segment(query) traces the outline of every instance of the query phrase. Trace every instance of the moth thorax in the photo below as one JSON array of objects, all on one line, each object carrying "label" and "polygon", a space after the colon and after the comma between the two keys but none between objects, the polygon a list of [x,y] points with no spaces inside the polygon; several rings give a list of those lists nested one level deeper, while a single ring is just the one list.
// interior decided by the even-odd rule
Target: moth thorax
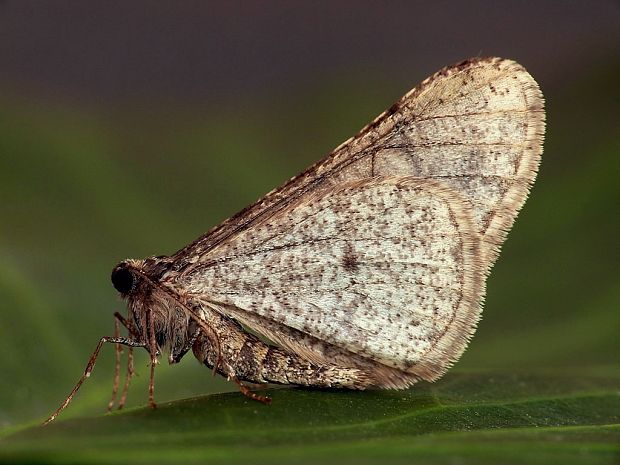
[{"label": "moth thorax", "polygon": [[176,361],[190,338],[190,320],[188,316],[178,303],[168,296],[155,290],[147,301],[140,299],[132,299],[130,305],[135,323],[139,329],[142,340],[148,343],[148,324],[152,321],[158,348],[158,352],[170,354],[170,361]]}]

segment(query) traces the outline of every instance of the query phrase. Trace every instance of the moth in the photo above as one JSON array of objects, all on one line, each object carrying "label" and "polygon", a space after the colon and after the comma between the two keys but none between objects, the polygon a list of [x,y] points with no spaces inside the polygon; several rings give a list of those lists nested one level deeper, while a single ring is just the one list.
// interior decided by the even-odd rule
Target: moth
[{"label": "moth", "polygon": [[[102,346],[108,342],[116,345],[116,366],[111,409],[118,394],[121,346],[128,346],[127,378],[118,405],[123,407],[133,370],[133,347],[145,348],[150,355],[149,404],[154,407],[154,368],[164,353],[170,363],[177,363],[191,350],[198,360],[235,383],[246,396],[268,403],[243,383],[272,383],[348,389],[404,389],[421,380],[435,381],[462,355],[480,320],[486,278],[538,172],[545,129],[544,99],[536,82],[522,66],[511,60],[492,57],[470,59],[445,68],[420,83],[358,133],[314,165],[172,255],[125,260],[112,269],[111,282],[127,303],[128,317],[115,313],[115,335],[101,338],[80,380],[60,407],[46,421],[51,422],[67,406],[85,379],[89,377]],[[121,325],[126,328],[127,337],[120,336]]]}]

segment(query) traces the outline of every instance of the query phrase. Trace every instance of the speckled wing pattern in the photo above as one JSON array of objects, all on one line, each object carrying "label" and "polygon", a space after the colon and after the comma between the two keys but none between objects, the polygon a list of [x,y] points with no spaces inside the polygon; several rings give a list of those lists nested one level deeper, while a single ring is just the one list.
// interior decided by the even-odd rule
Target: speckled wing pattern
[{"label": "speckled wing pattern", "polygon": [[483,290],[483,274],[478,262],[479,241],[471,220],[470,206],[439,183],[412,177],[383,178],[379,177],[347,184],[327,195],[309,198],[291,207],[272,220],[246,230],[213,251],[209,260],[187,275],[183,286],[191,293],[201,293],[206,286],[210,289],[204,302],[216,308],[239,308],[306,333],[374,361],[405,371],[445,355],[445,350],[458,342],[464,343],[471,332],[470,321],[477,318],[479,301]]},{"label": "speckled wing pattern", "polygon": [[309,359],[329,360],[329,347],[337,363],[346,363],[348,353],[377,367],[389,367],[414,378],[436,379],[462,354],[479,318],[487,274],[533,183],[540,160],[544,131],[543,97],[534,79],[518,63],[498,58],[478,58],[445,68],[421,83],[359,133],[303,173],[228,220],[170,258],[176,286],[211,306]]}]

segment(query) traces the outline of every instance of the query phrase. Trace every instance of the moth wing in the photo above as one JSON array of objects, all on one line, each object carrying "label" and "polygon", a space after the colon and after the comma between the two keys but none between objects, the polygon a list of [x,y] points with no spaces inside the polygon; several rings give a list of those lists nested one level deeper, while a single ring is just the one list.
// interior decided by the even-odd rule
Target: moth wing
[{"label": "moth wing", "polygon": [[399,129],[388,130],[382,148],[373,156],[374,174],[381,175],[391,173],[395,170],[427,179],[436,179],[456,190],[472,204],[475,227],[482,235],[482,249],[487,268],[492,266],[511,226],[524,203],[536,177],[541,158],[545,129],[544,99],[537,83],[523,67],[514,61],[497,58],[483,58],[464,62],[440,71],[423,82],[400,100],[398,116],[386,117],[378,124]]},{"label": "moth wing", "polygon": [[267,220],[280,210],[308,195],[319,192],[329,192],[345,183],[377,176],[413,176],[441,181],[459,193],[472,204],[474,226],[483,238],[481,248],[486,268],[490,268],[534,181],[540,160],[545,129],[543,97],[536,82],[523,67],[514,61],[498,58],[475,58],[441,70],[418,85],[358,133],[316,164],[218,226],[170,258],[170,266],[175,271],[199,262],[204,254],[240,231]]},{"label": "moth wing", "polygon": [[470,204],[455,191],[437,182],[408,177],[396,178],[375,178],[346,184],[331,192],[305,197],[272,219],[240,232],[228,241],[210,251],[208,258],[180,275],[177,284],[188,292],[189,296],[235,316],[235,312],[245,312],[293,329],[334,347],[345,349],[363,358],[427,379],[436,379],[461,355],[478,321],[484,288],[484,267],[481,260],[479,235],[476,231]]}]

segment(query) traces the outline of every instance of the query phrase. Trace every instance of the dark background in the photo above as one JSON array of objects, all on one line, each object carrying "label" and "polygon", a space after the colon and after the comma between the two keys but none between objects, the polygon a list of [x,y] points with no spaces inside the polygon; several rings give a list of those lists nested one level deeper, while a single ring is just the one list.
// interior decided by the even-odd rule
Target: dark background
[{"label": "dark background", "polygon": [[[620,5],[617,1],[423,2],[152,2],[16,1],[0,1],[0,428],[37,419],[53,410],[78,378],[98,338],[112,333],[112,313],[123,308],[108,280],[111,269],[120,259],[171,253],[329,152],[425,77],[444,66],[472,56],[496,55],[515,59],[527,67],[540,84],[547,100],[548,120],[547,139],[539,178],[488,282],[488,296],[478,333],[455,370],[570,370],[577,373],[617,370],[620,320],[619,219],[620,193]],[[160,367],[155,391],[160,401],[236,387],[215,379],[189,355],[179,366]],[[108,347],[68,414],[95,413],[105,408],[111,384],[113,349]],[[142,354],[136,363],[141,374],[129,396],[133,406],[146,402],[147,358]]]}]

